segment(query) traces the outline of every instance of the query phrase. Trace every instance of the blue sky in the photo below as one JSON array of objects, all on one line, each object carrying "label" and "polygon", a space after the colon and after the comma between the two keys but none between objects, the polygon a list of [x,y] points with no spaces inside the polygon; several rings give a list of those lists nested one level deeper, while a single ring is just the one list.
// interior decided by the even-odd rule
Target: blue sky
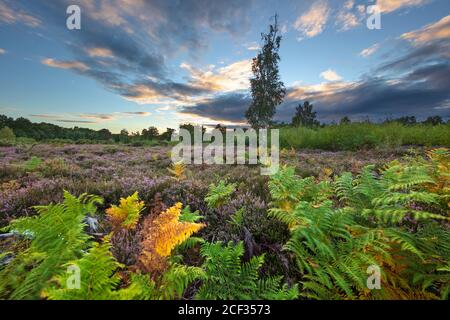
[{"label": "blue sky", "polygon": [[[287,89],[285,100],[278,108],[276,120],[289,121],[297,104],[307,99],[313,102],[321,121],[339,120],[344,115],[358,120],[368,117],[375,120],[412,114],[419,118],[437,114],[447,118],[450,110],[450,2],[446,0],[313,0],[309,1],[291,0],[278,1],[264,0],[243,1],[237,0],[52,0],[0,0],[0,114],[16,117],[22,116],[37,122],[51,122],[59,125],[109,129],[115,133],[124,127],[133,132],[152,125],[162,129],[186,122],[209,124],[218,123],[242,123],[250,100],[248,89],[251,61],[260,46],[260,35],[273,20],[274,12],[278,13],[282,36],[280,72]],[[66,7],[75,3],[81,8],[81,30],[67,30],[66,25]],[[367,6],[376,5],[381,13],[381,30],[371,30],[366,26]]]}]

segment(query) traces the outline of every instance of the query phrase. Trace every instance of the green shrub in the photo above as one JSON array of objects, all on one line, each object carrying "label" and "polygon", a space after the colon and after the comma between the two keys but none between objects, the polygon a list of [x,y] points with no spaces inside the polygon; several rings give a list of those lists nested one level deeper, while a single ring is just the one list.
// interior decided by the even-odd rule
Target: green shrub
[{"label": "green shrub", "polygon": [[0,129],[0,147],[1,145],[5,146],[9,146],[14,144],[16,137],[13,131],[13,130],[8,127],[4,127]]},{"label": "green shrub", "polygon": [[305,148],[319,149],[336,151],[339,150],[355,150],[367,148],[375,148],[396,147],[404,145],[445,146],[450,146],[450,131],[449,124],[444,124],[435,126],[420,124],[407,126],[396,122],[381,124],[357,123],[324,126],[323,128],[312,129],[301,127],[286,127],[280,129],[280,147],[285,148],[289,148],[293,147],[298,149]]}]

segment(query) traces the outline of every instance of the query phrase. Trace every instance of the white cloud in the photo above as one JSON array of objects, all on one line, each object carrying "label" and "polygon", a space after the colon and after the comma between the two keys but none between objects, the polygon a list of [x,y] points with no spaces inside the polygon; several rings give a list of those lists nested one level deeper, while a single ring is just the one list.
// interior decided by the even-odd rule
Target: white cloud
[{"label": "white cloud", "polygon": [[430,24],[419,30],[405,33],[400,38],[406,39],[412,42],[417,45],[424,44],[435,40],[450,39],[450,14],[437,22]]},{"label": "white cloud", "polygon": [[337,74],[337,72],[331,69],[328,69],[320,74],[320,76],[324,79],[328,81],[338,81],[342,80],[342,78],[341,76]]},{"label": "white cloud", "polygon": [[322,33],[324,29],[328,19],[330,13],[330,9],[327,2],[323,0],[320,0],[313,3],[308,11],[302,15],[298,17],[294,24],[294,28],[301,33],[302,37],[304,36],[310,38]]},{"label": "white cloud", "polygon": [[347,0],[343,6],[336,15],[336,19],[335,23],[338,27],[339,31],[346,31],[356,27],[360,25],[365,16],[365,7],[362,5],[355,6],[355,0]]},{"label": "white cloud", "polygon": [[0,49],[0,54],[5,54],[6,52],[6,50],[1,48]]},{"label": "white cloud", "polygon": [[378,50],[380,46],[379,44],[375,44],[371,46],[362,50],[360,53],[360,56],[364,57],[368,57],[375,53]]},{"label": "white cloud", "polygon": [[47,58],[42,60],[41,63],[50,67],[56,68],[67,69],[72,69],[80,71],[85,71],[89,69],[89,67],[85,64],[81,62],[77,61],[59,61],[51,58]]},{"label": "white cloud", "polygon": [[376,4],[380,9],[382,13],[387,13],[391,12],[407,7],[420,6],[430,1],[428,0],[377,0]]},{"label": "white cloud", "polygon": [[261,49],[261,48],[259,44],[255,42],[250,42],[252,43],[248,43],[244,46],[246,46],[247,50],[252,51],[257,51]]}]

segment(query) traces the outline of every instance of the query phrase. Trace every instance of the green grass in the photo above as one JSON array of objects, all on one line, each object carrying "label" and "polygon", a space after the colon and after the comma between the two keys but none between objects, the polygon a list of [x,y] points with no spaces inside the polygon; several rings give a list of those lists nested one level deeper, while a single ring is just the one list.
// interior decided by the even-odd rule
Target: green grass
[{"label": "green grass", "polygon": [[396,147],[404,145],[445,146],[450,146],[450,124],[434,126],[420,124],[412,126],[407,126],[397,123],[378,124],[358,123],[343,125],[332,125],[316,129],[310,129],[302,127],[289,127],[280,129],[280,148],[294,148],[298,149],[305,148],[329,150],[335,151],[340,150],[356,150],[366,148],[373,148]]}]

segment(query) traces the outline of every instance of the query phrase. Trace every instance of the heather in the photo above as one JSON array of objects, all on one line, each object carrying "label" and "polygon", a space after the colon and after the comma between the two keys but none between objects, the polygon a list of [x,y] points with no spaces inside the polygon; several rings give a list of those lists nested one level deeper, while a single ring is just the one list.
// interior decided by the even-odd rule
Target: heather
[{"label": "heather", "polygon": [[[448,295],[449,224],[448,209],[448,150],[444,148],[404,147],[350,151],[334,151],[281,149],[281,170],[274,176],[261,176],[258,165],[185,165],[171,163],[169,146],[137,147],[121,145],[66,145],[40,144],[33,147],[0,147],[0,203],[1,225],[9,236],[0,241],[0,297],[12,299],[357,299],[445,299]],[[82,277],[81,290],[67,290],[67,264],[74,264],[84,272],[96,275],[95,279]],[[366,289],[366,269],[372,264],[382,268],[382,291]],[[60,242],[61,238],[70,236],[71,242]],[[28,274],[20,273],[25,268],[32,270]]]}]

